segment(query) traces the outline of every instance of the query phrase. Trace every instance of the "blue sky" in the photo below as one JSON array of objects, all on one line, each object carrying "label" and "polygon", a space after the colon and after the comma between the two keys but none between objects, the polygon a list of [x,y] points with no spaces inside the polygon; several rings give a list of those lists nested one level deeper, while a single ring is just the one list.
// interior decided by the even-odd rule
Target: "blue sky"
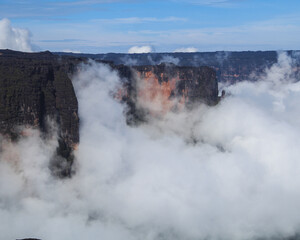
[{"label": "blue sky", "polygon": [[10,20],[13,27],[28,29],[31,33],[31,40],[38,50],[65,51],[73,51],[95,53],[118,52],[127,52],[132,46],[150,46],[155,52],[172,52],[177,49],[193,48],[199,51],[235,50],[277,50],[300,49],[300,0],[167,0],[163,1],[153,0],[67,0],[63,1],[49,0],[42,1],[32,0],[0,0],[0,19],[6,18]]}]

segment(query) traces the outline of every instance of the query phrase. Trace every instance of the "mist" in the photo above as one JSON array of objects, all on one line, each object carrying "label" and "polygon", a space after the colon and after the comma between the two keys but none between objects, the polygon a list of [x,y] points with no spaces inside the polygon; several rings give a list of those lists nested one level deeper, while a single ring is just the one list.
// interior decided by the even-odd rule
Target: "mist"
[{"label": "mist", "polygon": [[189,47],[185,48],[179,48],[174,50],[173,52],[176,53],[184,53],[182,52],[189,53],[193,53],[198,51],[198,49],[194,47]]},{"label": "mist", "polygon": [[135,54],[144,53],[149,53],[153,51],[151,46],[134,46],[132,47],[128,50],[129,55],[130,54],[134,54],[137,53]]},{"label": "mist", "polygon": [[113,93],[120,84],[120,76],[106,65],[92,62],[82,66],[82,70],[72,78],[79,103],[79,112],[81,121],[80,144],[75,153],[74,176],[69,179],[58,179],[51,174],[48,166],[57,146],[56,135],[49,139],[41,138],[38,131],[29,129],[16,144],[1,139],[0,164],[0,239],[11,239],[34,237],[47,240],[106,239],[110,240],[195,239],[252,239],[294,236],[300,229],[300,217],[297,210],[300,206],[300,138],[300,83],[293,73],[293,61],[284,53],[280,53],[276,64],[269,68],[254,82],[243,82],[233,85],[223,85],[219,87],[226,90],[227,95],[217,106],[211,107],[200,104],[192,110],[171,111],[155,117],[150,117],[148,122],[137,127],[127,127],[125,117],[126,107],[115,99]]},{"label": "mist", "polygon": [[34,47],[33,46],[31,42],[31,36],[30,32],[26,29],[12,27],[10,20],[9,20],[5,18],[0,20],[0,49],[10,49],[20,51],[28,52],[32,52]]}]

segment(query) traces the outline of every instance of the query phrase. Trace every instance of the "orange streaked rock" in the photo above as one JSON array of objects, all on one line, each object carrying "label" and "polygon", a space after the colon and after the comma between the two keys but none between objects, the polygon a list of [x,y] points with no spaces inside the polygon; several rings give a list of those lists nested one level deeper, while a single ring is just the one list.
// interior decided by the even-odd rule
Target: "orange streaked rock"
[{"label": "orange streaked rock", "polygon": [[152,115],[158,115],[165,114],[177,105],[183,105],[186,99],[183,97],[180,99],[172,98],[176,91],[176,84],[179,79],[177,76],[170,78],[163,73],[159,74],[161,80],[160,82],[157,75],[151,71],[147,71],[138,73],[139,80],[138,81],[138,88],[137,95],[139,103],[143,107],[149,110]]}]

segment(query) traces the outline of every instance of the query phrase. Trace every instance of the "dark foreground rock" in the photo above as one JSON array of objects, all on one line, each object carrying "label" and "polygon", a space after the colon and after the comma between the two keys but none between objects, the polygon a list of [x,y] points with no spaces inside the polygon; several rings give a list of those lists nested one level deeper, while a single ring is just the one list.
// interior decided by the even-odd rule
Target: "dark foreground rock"
[{"label": "dark foreground rock", "polygon": [[[6,50],[0,52],[0,134],[16,139],[20,135],[22,130],[17,126],[29,126],[37,128],[41,130],[45,137],[50,134],[57,134],[59,139],[59,145],[57,152],[60,160],[57,161],[54,155],[53,168],[62,163],[61,159],[65,159],[63,171],[58,173],[61,175],[70,175],[70,166],[73,160],[72,150],[79,141],[79,128],[78,105],[72,83],[67,73],[71,71],[75,63],[70,61],[63,61],[49,52],[39,53],[23,53]],[[57,132],[53,132],[52,122],[58,128]]]}]

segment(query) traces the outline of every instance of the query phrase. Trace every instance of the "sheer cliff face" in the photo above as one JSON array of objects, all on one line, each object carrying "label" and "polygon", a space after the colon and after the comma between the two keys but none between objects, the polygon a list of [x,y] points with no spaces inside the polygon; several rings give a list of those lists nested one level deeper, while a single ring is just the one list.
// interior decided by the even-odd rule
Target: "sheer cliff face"
[{"label": "sheer cliff face", "polygon": [[50,126],[47,122],[47,120],[53,121],[58,128],[59,145],[58,154],[71,161],[71,150],[79,141],[79,128],[78,105],[72,83],[68,76],[68,71],[72,68],[72,64],[68,62],[62,63],[59,59],[50,53],[30,54],[25,54],[8,51],[1,51],[0,60],[0,133],[14,137],[21,133],[16,126],[32,126],[38,128],[45,134],[50,133]]},{"label": "sheer cliff face", "polygon": [[[48,122],[49,118],[58,128],[56,132],[59,139],[58,155],[68,160],[70,166],[73,160],[72,151],[79,142],[79,128],[78,105],[73,86],[68,74],[75,74],[80,68],[80,63],[88,61],[83,58],[57,57],[49,52],[39,53],[25,53],[1,50],[0,55],[0,134],[16,139],[23,132],[16,126],[29,126],[37,128],[46,136],[52,132],[51,126]],[[123,86],[116,95],[120,99],[127,104],[127,122],[131,124],[145,121],[147,114],[157,115],[196,104],[205,103],[209,105],[215,105],[218,101],[218,89],[215,70],[208,67],[180,67],[173,65],[141,66],[130,67],[122,65],[110,65],[111,68],[117,71],[123,81]]]},{"label": "sheer cliff face", "polygon": [[218,100],[218,88],[215,71],[211,68],[207,67],[181,67],[173,65],[168,65],[163,64],[156,66],[145,66],[133,67],[137,72],[139,79],[146,85],[146,89],[140,89],[139,96],[147,95],[150,91],[150,96],[145,96],[151,99],[159,95],[163,96],[163,101],[175,97],[181,98],[185,103],[197,103],[201,102],[210,105],[216,104]]},{"label": "sheer cliff face", "polygon": [[[212,68],[206,67],[181,67],[173,65],[168,65],[162,64],[155,66],[138,66],[132,67],[132,71],[130,75],[130,80],[124,97],[130,107],[129,113],[134,115],[135,120],[140,120],[144,118],[142,115],[148,114],[155,115],[160,115],[172,110],[177,110],[186,107],[191,107],[198,104],[203,103],[210,105],[215,105],[218,101],[218,88],[216,74]],[[124,67],[118,67],[118,69],[122,75]]]}]

